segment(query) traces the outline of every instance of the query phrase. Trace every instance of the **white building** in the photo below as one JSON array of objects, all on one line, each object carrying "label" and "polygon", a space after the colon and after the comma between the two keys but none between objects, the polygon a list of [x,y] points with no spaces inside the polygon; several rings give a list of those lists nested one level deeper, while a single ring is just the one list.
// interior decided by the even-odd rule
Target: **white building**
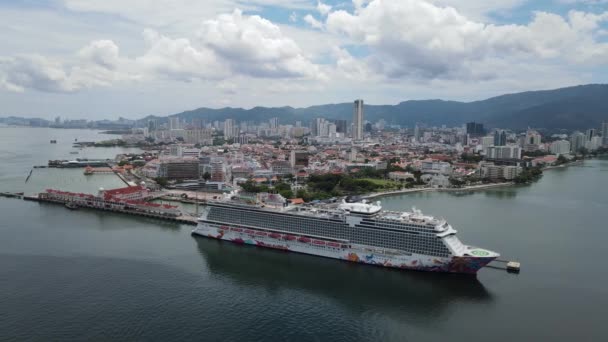
[{"label": "white building", "polygon": [[495,165],[491,163],[483,163],[480,168],[481,177],[489,179],[494,180],[500,179],[511,180],[518,176],[523,171],[522,167],[516,166],[507,166]]},{"label": "white building", "polygon": [[420,171],[423,173],[439,174],[446,175],[450,175],[452,172],[452,168],[450,164],[446,162],[430,161],[422,161],[420,168]]},{"label": "white building", "polygon": [[598,148],[602,146],[602,137],[596,135],[586,142],[585,147],[590,151],[594,151],[598,149]]},{"label": "white building", "polygon": [[489,147],[494,145],[494,140],[495,140],[493,136],[485,136],[481,138],[481,144],[482,148],[484,151]]},{"label": "white building", "polygon": [[608,147],[608,122],[604,122],[603,124],[602,122],[602,145]]},{"label": "white building", "polygon": [[566,154],[570,153],[571,147],[571,145],[569,141],[565,140],[559,140],[552,142],[550,146],[550,151],[552,154],[559,155]]},{"label": "white building", "polygon": [[521,153],[522,151],[520,147],[513,145],[509,145],[505,146],[491,146],[486,149],[486,157],[493,159],[521,159]]},{"label": "white building", "polygon": [[224,139],[230,139],[236,136],[238,134],[234,133],[239,130],[238,129],[235,125],[235,120],[231,119],[226,119],[224,122]]},{"label": "white building", "polygon": [[538,150],[540,145],[542,141],[541,136],[537,131],[528,129],[526,133],[524,146],[524,150],[527,151],[533,151]]},{"label": "white building", "polygon": [[584,148],[587,142],[585,134],[581,132],[577,131],[572,134],[570,138],[571,148],[571,152],[575,153],[579,152],[582,148]]}]

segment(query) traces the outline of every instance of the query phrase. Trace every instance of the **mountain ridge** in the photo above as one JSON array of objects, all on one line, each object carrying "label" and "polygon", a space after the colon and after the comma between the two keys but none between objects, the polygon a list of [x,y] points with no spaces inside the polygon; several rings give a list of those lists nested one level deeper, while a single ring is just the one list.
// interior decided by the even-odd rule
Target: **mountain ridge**
[{"label": "mountain ridge", "polygon": [[[608,121],[608,84],[589,84],[548,90],[530,91],[500,95],[483,100],[466,102],[436,99],[403,101],[395,105],[364,105],[365,119],[374,122],[382,118],[389,123],[412,126],[418,123],[430,125],[460,125],[470,121],[482,122],[490,127],[500,127],[516,129],[531,127],[554,129],[580,129],[599,126],[603,121]],[[216,109],[203,107],[173,114],[166,117],[149,116],[139,121],[146,121],[152,118],[164,121],[176,116],[186,120],[203,119],[210,121],[232,118],[238,121],[266,121],[273,117],[279,117],[282,123],[293,123],[297,121],[308,121],[317,117],[323,117],[327,119],[345,119],[350,121],[352,116],[352,103],[334,103],[298,108],[289,106],[275,107],[256,106],[250,109],[227,107]]]}]

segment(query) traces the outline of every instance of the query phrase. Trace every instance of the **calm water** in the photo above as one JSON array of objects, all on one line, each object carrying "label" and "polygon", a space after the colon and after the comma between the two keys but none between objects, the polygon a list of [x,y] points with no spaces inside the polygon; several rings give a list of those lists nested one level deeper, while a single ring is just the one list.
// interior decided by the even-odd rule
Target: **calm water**
[{"label": "calm water", "polygon": [[[69,211],[62,207],[0,198],[0,340],[121,340],[332,341],[433,341],[481,339],[495,341],[532,340],[572,341],[605,339],[605,314],[608,303],[606,249],[608,223],[608,160],[592,160],[582,166],[547,172],[544,178],[533,186],[469,193],[422,193],[383,199],[383,205],[391,209],[405,209],[414,205],[429,213],[445,216],[459,230],[462,241],[500,251],[505,257],[523,262],[520,275],[484,268],[476,278],[387,270],[319,258],[239,246],[190,236],[190,227],[139,218],[83,210]],[[115,178],[87,178],[70,170],[36,174],[24,185],[24,179],[31,166],[53,158],[68,158],[74,134],[87,140],[108,138],[89,131],[0,128],[0,190],[37,190],[57,182],[74,190],[94,192],[98,187],[113,185]],[[98,157],[112,157],[118,150],[87,150]],[[49,135],[61,140],[57,145],[48,145]]]}]

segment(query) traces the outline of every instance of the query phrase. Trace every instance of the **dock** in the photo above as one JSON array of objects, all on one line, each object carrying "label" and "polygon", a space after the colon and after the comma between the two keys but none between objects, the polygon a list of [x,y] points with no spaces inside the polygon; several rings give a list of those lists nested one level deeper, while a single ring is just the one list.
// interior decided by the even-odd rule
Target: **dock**
[{"label": "dock", "polygon": [[21,199],[23,197],[23,193],[19,193],[5,192],[0,192],[0,197],[13,198]]},{"label": "dock", "polygon": [[504,270],[505,270],[510,273],[520,273],[521,263],[516,261],[511,261],[500,259],[496,259],[491,263],[499,263],[506,266],[488,265],[486,267],[495,269]]},{"label": "dock", "polygon": [[[175,216],[165,215],[141,211],[120,209],[112,208],[98,207],[79,204],[78,207],[80,208],[111,212],[143,217],[158,219],[160,220],[190,225],[197,225],[198,221],[197,217],[186,214],[183,214],[179,216]],[[23,200],[40,202],[47,203],[58,204],[65,206],[67,202],[48,199],[39,198],[38,196],[22,196]]]}]

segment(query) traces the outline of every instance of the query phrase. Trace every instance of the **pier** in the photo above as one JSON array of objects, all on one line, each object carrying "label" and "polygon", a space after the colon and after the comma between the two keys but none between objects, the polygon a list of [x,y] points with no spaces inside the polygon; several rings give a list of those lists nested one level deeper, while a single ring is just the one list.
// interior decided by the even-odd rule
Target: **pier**
[{"label": "pier", "polygon": [[19,193],[5,192],[0,192],[0,197],[13,198],[21,199],[23,197],[23,193]]},{"label": "pier", "polygon": [[515,261],[511,261],[500,259],[496,259],[491,263],[498,263],[501,265],[492,265],[490,264],[485,267],[502,270],[505,270],[510,273],[519,273],[520,271],[521,266],[520,262]]},{"label": "pier", "polygon": [[[129,215],[152,218],[167,221],[183,224],[193,225],[197,225],[197,218],[194,216],[183,214],[179,216],[173,216],[141,211],[112,208],[99,207],[80,204],[78,204],[78,207],[81,208],[118,213]],[[49,199],[41,198],[36,195],[34,196],[22,196],[23,200],[40,202],[58,204],[65,206],[68,202]]]}]

